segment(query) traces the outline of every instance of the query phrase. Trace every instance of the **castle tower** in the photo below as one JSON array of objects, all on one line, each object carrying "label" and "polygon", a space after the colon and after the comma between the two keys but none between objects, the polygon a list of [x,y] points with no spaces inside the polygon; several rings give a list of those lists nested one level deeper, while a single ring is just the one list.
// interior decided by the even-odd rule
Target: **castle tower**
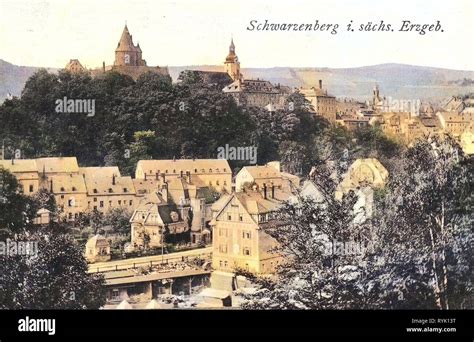
[{"label": "castle tower", "polygon": [[228,54],[224,63],[225,67],[225,71],[234,81],[242,79],[242,75],[240,72],[240,63],[236,54],[235,53],[235,46],[232,38],[231,43],[229,49],[229,54]]},{"label": "castle tower", "polygon": [[119,42],[115,51],[115,59],[114,66],[139,66],[146,65],[146,62],[142,58],[142,52],[140,47],[133,44],[133,40],[132,36],[129,32],[127,25],[125,25]]}]

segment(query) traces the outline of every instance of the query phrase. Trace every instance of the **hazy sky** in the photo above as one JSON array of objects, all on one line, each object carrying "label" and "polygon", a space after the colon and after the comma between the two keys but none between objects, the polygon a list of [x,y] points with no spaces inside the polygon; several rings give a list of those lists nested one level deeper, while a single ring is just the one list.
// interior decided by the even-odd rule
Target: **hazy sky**
[{"label": "hazy sky", "polygon": [[[104,60],[108,66],[113,63],[115,49],[126,20],[135,43],[139,41],[148,65],[174,65],[221,64],[226,56],[232,34],[242,67],[264,67],[283,66],[306,67],[348,67],[387,63],[401,63],[461,69],[474,70],[474,0],[395,0],[391,1],[305,0],[275,1],[248,0],[141,0],[137,1],[125,0],[0,0],[0,58],[18,65],[53,67],[63,67],[70,58],[77,58],[87,67],[99,67]],[[251,20],[266,21],[278,23],[336,23],[340,25],[335,36],[329,32],[253,32],[246,30]],[[424,36],[414,32],[397,32],[403,19],[414,23],[429,24],[440,21],[444,32],[427,32]],[[381,20],[394,26],[395,32],[346,32],[346,26],[352,19],[355,26],[371,21],[377,24]]]}]

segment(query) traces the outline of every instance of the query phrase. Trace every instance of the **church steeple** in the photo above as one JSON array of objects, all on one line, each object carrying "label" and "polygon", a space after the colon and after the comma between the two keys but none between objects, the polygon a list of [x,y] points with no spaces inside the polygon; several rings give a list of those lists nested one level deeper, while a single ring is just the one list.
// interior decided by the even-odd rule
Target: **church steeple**
[{"label": "church steeple", "polygon": [[233,40],[233,38],[231,38],[231,43],[229,47],[229,52],[224,63],[225,67],[225,70],[234,81],[238,80],[242,78],[242,76],[240,72],[240,63],[236,54],[235,53],[235,46]]}]

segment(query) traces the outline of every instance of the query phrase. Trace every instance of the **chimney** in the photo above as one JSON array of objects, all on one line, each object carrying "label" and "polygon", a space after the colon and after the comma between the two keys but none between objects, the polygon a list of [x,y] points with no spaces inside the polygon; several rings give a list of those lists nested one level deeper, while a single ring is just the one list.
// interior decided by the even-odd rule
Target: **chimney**
[{"label": "chimney", "polygon": [[51,178],[50,183],[50,193],[53,193],[53,181]]},{"label": "chimney", "polygon": [[161,194],[163,198],[167,203],[168,201],[168,187],[167,183],[163,183],[162,185]]},{"label": "chimney", "polygon": [[264,199],[267,199],[267,187],[265,183],[263,183],[264,195]]},{"label": "chimney", "polygon": [[271,189],[271,198],[274,199],[275,193],[275,185],[272,184]]},{"label": "chimney", "polygon": [[113,174],[112,179],[112,185],[116,185],[116,178],[115,174]]},{"label": "chimney", "polygon": [[320,78],[319,83],[319,89],[322,89],[322,81]]}]

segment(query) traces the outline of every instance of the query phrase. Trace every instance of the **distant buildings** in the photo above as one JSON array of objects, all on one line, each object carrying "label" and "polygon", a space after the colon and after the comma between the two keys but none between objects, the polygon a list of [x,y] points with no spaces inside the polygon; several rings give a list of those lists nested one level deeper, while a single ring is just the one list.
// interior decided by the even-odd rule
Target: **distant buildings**
[{"label": "distant buildings", "polygon": [[319,87],[303,88],[299,89],[299,90],[311,104],[316,114],[322,116],[330,122],[334,124],[336,120],[337,106],[337,102],[335,97],[328,94],[327,90],[324,90],[323,87],[322,80],[319,80]]},{"label": "distant buildings", "polygon": [[128,29],[127,25],[125,25],[122,34],[115,51],[115,59],[112,66],[106,66],[104,61],[102,67],[102,68],[88,70],[82,66],[78,59],[71,59],[66,65],[64,69],[72,73],[89,72],[95,77],[100,76],[109,71],[113,71],[130,76],[136,81],[141,74],[148,72],[156,73],[165,76],[169,76],[169,72],[167,67],[161,67],[157,66],[153,67],[148,66],[142,56],[142,52],[139,42],[136,46],[133,42],[133,38]]}]

